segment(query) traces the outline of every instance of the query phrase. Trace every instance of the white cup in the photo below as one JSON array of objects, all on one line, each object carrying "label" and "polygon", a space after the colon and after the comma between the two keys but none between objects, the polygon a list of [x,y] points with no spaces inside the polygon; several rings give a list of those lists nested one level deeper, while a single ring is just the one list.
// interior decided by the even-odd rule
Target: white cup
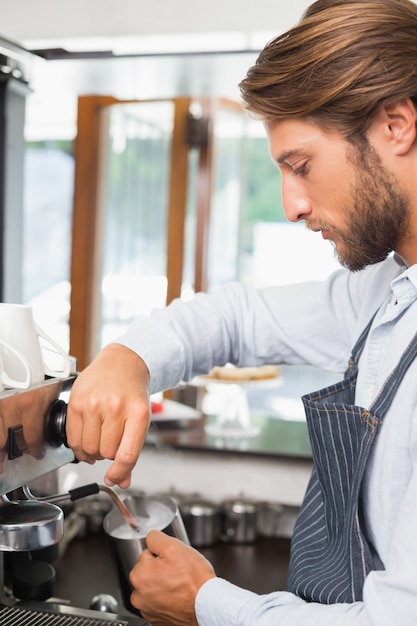
[{"label": "white cup", "polygon": [[[32,378],[31,375],[31,371],[27,361],[23,355],[6,342],[0,339],[0,393],[7,387],[26,389],[30,387]],[[21,379],[12,378],[4,368],[3,360],[3,354],[8,355],[6,354],[12,355],[19,365],[20,362]]]},{"label": "white cup", "polygon": [[[70,373],[70,358],[63,348],[51,338],[35,323],[31,306],[19,304],[0,303],[0,343],[5,342],[26,359],[31,373],[31,384],[44,381],[45,375],[60,378],[66,378]],[[2,349],[3,367],[11,379],[22,380],[22,362],[10,351]]]}]

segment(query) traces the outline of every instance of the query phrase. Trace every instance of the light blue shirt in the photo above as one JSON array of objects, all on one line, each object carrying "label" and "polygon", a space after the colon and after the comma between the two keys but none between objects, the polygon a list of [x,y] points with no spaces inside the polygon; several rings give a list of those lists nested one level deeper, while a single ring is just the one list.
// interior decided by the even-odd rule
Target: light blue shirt
[{"label": "light blue shirt", "polygon": [[[392,258],[358,273],[339,270],[326,281],[258,290],[251,287],[234,284],[210,295],[200,294],[187,304],[178,301],[166,309],[155,312],[151,319],[135,323],[119,341],[139,353],[150,369],[152,392],[173,386],[227,362],[242,366],[270,363],[309,364],[328,370],[344,371],[355,341],[375,311],[379,309],[360,360],[355,403],[368,409],[386,378],[394,367],[417,330],[417,265],[405,270]],[[363,601],[351,604],[324,605],[304,602],[292,594],[281,591],[259,596],[219,578],[208,581],[199,591],[196,601],[196,613],[200,626],[411,626],[417,623],[417,361],[411,365],[398,390],[373,448],[364,483],[364,509],[369,535],[386,569],[370,573],[365,581]]]}]

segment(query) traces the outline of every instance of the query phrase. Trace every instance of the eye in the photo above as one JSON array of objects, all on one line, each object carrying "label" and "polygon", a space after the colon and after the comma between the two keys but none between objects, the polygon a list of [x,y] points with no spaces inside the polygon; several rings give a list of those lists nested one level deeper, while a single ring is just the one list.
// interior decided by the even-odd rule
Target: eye
[{"label": "eye", "polygon": [[294,175],[300,175],[302,176],[308,174],[308,169],[309,161],[306,157],[300,158],[302,157],[292,160],[286,159],[281,162],[285,163],[289,167]]},{"label": "eye", "polygon": [[289,164],[292,170],[295,175],[306,175],[308,171],[308,161],[301,161],[291,164]]}]

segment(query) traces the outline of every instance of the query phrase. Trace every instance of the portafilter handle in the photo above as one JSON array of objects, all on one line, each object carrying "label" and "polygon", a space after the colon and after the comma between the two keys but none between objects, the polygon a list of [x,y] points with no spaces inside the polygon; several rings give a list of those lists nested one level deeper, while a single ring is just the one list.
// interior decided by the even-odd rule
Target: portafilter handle
[{"label": "portafilter handle", "polygon": [[62,445],[69,448],[66,435],[66,427],[67,403],[62,400],[56,400],[52,405],[47,416],[45,426],[45,438],[48,443],[54,447],[58,447]]}]

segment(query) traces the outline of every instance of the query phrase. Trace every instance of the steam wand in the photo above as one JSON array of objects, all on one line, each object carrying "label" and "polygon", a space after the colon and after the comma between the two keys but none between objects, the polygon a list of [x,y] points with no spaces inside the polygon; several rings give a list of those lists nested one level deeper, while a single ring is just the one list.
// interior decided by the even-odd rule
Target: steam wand
[{"label": "steam wand", "polygon": [[127,508],[124,503],[118,495],[112,488],[105,485],[99,485],[99,490],[107,493],[111,498],[113,502],[118,508],[121,513],[125,519],[130,525],[134,530],[139,530],[139,527],[134,517],[131,513]]},{"label": "steam wand", "polygon": [[27,485],[23,485],[22,489],[24,494],[28,500],[46,501],[56,503],[68,500],[74,501],[90,495],[98,494],[101,491],[107,493],[111,498],[113,502],[117,507],[124,518],[127,522],[134,530],[138,530],[139,528],[135,518],[118,495],[115,490],[105,485],[100,485],[96,483],[92,483],[87,485],[70,490],[66,493],[50,496],[38,497],[34,496]]}]

